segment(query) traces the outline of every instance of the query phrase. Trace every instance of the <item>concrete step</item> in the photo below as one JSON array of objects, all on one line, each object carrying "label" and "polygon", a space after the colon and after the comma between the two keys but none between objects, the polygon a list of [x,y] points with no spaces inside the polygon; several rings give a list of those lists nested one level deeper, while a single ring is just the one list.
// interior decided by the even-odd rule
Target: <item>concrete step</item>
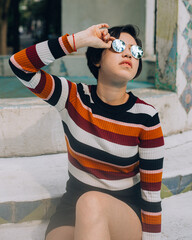
[{"label": "concrete step", "polygon": [[[66,182],[68,178],[67,165],[67,153],[62,153],[60,154],[46,155],[31,157],[9,158],[0,158],[0,224],[29,222],[39,220],[47,220],[52,215],[61,196],[65,191]],[[166,147],[166,151],[164,164],[163,181],[161,194],[163,198],[188,191],[192,189],[192,130],[181,134],[170,136],[165,138]]]},{"label": "concrete step", "polygon": [[[163,211],[162,216],[162,240],[191,240],[192,236],[192,207],[191,203],[192,195],[192,191],[184,193],[167,198],[163,199],[162,204]],[[48,222],[49,221],[31,221],[33,222],[28,222],[17,224],[6,224],[0,225],[0,239],[7,240],[13,240],[17,239],[22,240],[44,240],[44,235]]]}]

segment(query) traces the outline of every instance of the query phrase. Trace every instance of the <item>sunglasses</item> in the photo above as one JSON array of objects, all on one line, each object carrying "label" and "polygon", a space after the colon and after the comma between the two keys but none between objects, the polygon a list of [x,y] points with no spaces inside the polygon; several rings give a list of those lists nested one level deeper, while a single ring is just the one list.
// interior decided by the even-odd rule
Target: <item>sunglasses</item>
[{"label": "sunglasses", "polygon": [[[125,42],[119,39],[115,39],[112,43],[112,47],[115,52],[119,52],[119,53],[124,51],[126,47],[126,46]],[[144,53],[143,52],[142,48],[140,46],[136,45],[132,45],[130,51],[131,49],[131,53],[134,58],[138,59],[142,58]]]}]

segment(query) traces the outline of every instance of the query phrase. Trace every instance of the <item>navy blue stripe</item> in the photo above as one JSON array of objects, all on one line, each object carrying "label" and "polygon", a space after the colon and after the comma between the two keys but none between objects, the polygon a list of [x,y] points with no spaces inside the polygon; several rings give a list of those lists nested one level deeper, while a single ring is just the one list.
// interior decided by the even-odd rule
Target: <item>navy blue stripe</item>
[{"label": "navy blue stripe", "polygon": [[151,127],[156,125],[160,123],[158,113],[156,113],[153,117],[149,117],[148,121],[145,123],[146,128],[147,127]]},{"label": "navy blue stripe", "polygon": [[105,162],[113,164],[120,166],[128,166],[132,164],[137,162],[139,158],[137,153],[135,156],[128,158],[124,158],[116,156],[104,151],[95,148],[82,143],[83,142],[80,142],[73,137],[68,127],[65,122],[62,121],[65,133],[69,141],[70,145],[74,151],[99,160]]},{"label": "navy blue stripe", "polygon": [[48,40],[48,46],[51,52],[55,59],[57,59],[66,55],[62,49],[59,43],[59,39],[57,38],[58,39],[54,39]]},{"label": "navy blue stripe", "polygon": [[160,212],[162,211],[161,202],[162,201],[158,202],[150,202],[146,201],[143,199],[141,199],[141,208],[145,211],[152,212],[156,213],[154,212]]},{"label": "navy blue stripe", "polygon": [[36,73],[26,73],[23,71],[19,69],[13,65],[10,59],[9,58],[9,63],[12,70],[16,76],[25,81],[29,82]]},{"label": "navy blue stripe", "polygon": [[55,106],[58,102],[60,98],[62,89],[61,80],[56,76],[52,75],[53,78],[55,83],[55,88],[53,93],[50,99],[47,101],[45,102],[48,102],[50,105]]},{"label": "navy blue stripe", "polygon": [[163,167],[163,158],[150,160],[148,158],[148,160],[140,158],[140,163],[139,167],[144,170],[155,170],[162,169]]}]

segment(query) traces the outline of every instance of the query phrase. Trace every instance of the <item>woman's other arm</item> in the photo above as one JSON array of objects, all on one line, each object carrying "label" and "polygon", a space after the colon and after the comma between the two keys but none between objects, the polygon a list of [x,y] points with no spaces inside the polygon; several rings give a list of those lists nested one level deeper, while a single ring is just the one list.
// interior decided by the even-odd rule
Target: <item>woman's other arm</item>
[{"label": "woman's other arm", "polygon": [[139,155],[140,157],[140,176],[141,192],[142,200],[141,204],[142,228],[143,231],[142,240],[157,240],[161,239],[161,198],[160,194],[161,188],[163,167],[164,147],[164,142],[163,135],[159,120],[158,114],[155,109],[151,108],[152,116],[150,116],[142,130],[140,137]]}]

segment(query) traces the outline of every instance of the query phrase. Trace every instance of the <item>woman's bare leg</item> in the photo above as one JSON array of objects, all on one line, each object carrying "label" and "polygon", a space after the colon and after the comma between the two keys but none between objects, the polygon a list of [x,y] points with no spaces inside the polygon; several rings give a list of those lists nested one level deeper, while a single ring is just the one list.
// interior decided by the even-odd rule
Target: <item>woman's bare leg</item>
[{"label": "woman's bare leg", "polygon": [[105,240],[141,240],[142,230],[140,221],[138,217],[134,211],[127,205],[123,202],[107,194],[99,192],[94,191],[90,191],[82,195],[79,199],[77,203],[76,210],[76,220],[74,240],[96,240],[100,239]]},{"label": "woman's bare leg", "polygon": [[74,240],[74,227],[70,226],[61,226],[63,227],[59,227],[55,229],[48,233],[47,238],[46,236],[46,240]]}]

